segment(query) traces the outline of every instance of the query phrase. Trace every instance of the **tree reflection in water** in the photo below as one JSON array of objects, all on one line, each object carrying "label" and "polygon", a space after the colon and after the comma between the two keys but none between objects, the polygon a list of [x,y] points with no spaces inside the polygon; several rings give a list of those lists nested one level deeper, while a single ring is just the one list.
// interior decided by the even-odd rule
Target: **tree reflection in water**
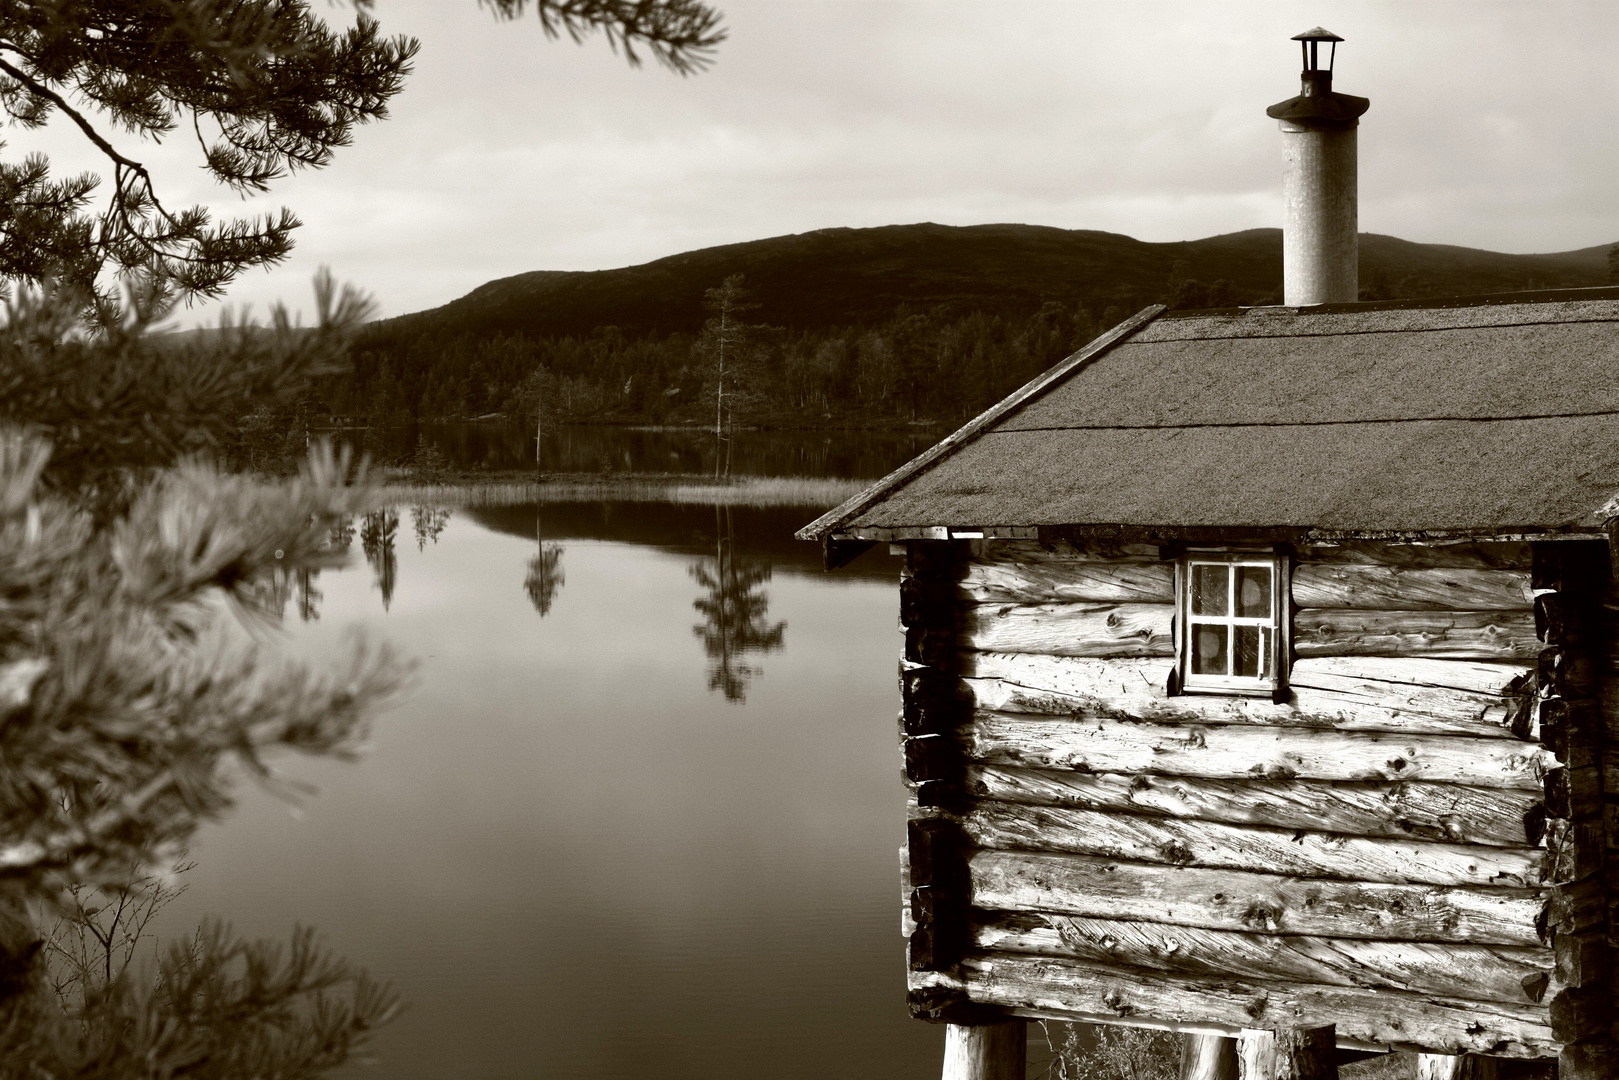
[{"label": "tree reflection in water", "polygon": [[418,551],[423,551],[429,542],[436,544],[451,516],[451,511],[447,508],[416,505],[409,508]]},{"label": "tree reflection in water", "polygon": [[319,605],[324,596],[316,586],[319,576],[319,570],[301,569],[292,573],[276,570],[248,587],[252,602],[259,610],[271,614],[278,620],[284,620],[289,601],[296,598],[299,617],[302,622],[317,621],[320,617]]},{"label": "tree reflection in water", "polygon": [[768,623],[769,597],[762,587],[772,577],[772,564],[736,555],[730,509],[716,507],[716,553],[712,559],[705,558],[689,566],[689,573],[706,591],[692,604],[704,617],[704,622],[693,627],[694,635],[700,638],[710,661],[708,689],[721,691],[728,702],[744,703],[749,682],[761,670],[744,662],[747,655],[783,649],[786,622]]},{"label": "tree reflection in water", "polygon": [[535,528],[537,549],[535,555],[530,558],[524,584],[524,589],[535,609],[542,618],[549,613],[557,592],[565,582],[565,574],[561,563],[564,547],[557,542],[544,542],[540,515],[537,507]]},{"label": "tree reflection in water", "polygon": [[399,522],[398,514],[392,507],[365,514],[360,531],[361,546],[367,562],[373,570],[377,587],[381,593],[385,611],[389,609],[397,578],[397,563],[395,544]]}]

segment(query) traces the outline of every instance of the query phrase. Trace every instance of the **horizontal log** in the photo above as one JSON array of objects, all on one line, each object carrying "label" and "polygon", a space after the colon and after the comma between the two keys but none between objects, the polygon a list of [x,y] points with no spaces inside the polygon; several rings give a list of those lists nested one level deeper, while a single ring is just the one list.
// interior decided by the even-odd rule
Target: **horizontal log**
[{"label": "horizontal log", "polygon": [[1530,545],[1524,542],[1398,543],[1371,541],[1347,541],[1336,544],[1303,546],[1295,553],[1299,563],[1353,563],[1389,565],[1413,568],[1482,568],[1530,571],[1532,564]]},{"label": "horizontal log", "polygon": [[904,658],[908,663],[923,665],[942,670],[951,670],[957,661],[959,653],[957,635],[954,627],[917,626],[905,628]]},{"label": "horizontal log", "polygon": [[[1619,742],[1619,679],[1610,679],[1604,683],[1597,698],[1598,707],[1600,711],[1604,741],[1610,743]],[[1578,696],[1573,693],[1563,693],[1549,688],[1548,693],[1566,697]]]},{"label": "horizontal log", "polygon": [[908,860],[908,881],[912,887],[935,886],[960,892],[966,878],[966,860],[968,853],[964,847],[962,830],[952,822],[934,818],[912,818],[907,823],[907,842],[905,850]]},{"label": "horizontal log", "polygon": [[1535,946],[1550,938],[1549,926],[1568,926],[1573,933],[1586,928],[1578,924],[1599,918],[1600,899],[1587,910],[1571,902],[1601,891],[1588,889],[1443,887],[1294,878],[1257,872],[1141,864],[1077,855],[977,850],[968,855],[971,905],[988,910],[1034,911],[1271,934],[1296,934],[1377,940],[1432,941]]},{"label": "horizontal log", "polygon": [[939,734],[954,730],[972,711],[973,702],[962,682],[951,672],[927,667],[903,667],[900,676],[903,707],[901,717],[905,735]]},{"label": "horizontal log", "polygon": [[1605,620],[1602,610],[1588,593],[1564,593],[1554,592],[1536,594],[1534,609],[1537,634],[1546,644],[1579,647],[1598,644],[1595,635],[1599,633]]},{"label": "horizontal log", "polygon": [[1515,1058],[1555,1057],[1559,1041],[1552,1033],[1545,1010],[1535,1006],[1437,999],[1391,991],[1243,979],[1238,977],[1202,978],[1124,970],[1072,960],[1059,960],[994,953],[976,953],[963,960],[962,976],[969,998],[985,1004],[1101,1016],[1151,1017],[1173,1022],[1220,1023],[1241,1029],[1298,1027],[1333,1023],[1342,1041],[1451,1053],[1482,1053]]},{"label": "horizontal log", "polygon": [[1029,604],[1080,602],[1174,604],[1174,568],[1172,563],[1069,561],[1046,560],[1031,562],[973,562],[965,564],[955,594],[967,602]]},{"label": "horizontal log", "polygon": [[1335,782],[1289,779],[1255,781],[1045,770],[992,765],[968,765],[964,776],[966,790],[977,797],[1011,802],[1127,812],[1290,829],[1314,829],[1359,836],[1412,837],[1508,847],[1538,843],[1544,830],[1536,815],[1544,795],[1539,791],[1415,782]]},{"label": "horizontal log", "polygon": [[1555,964],[1551,982],[1555,985],[1578,986],[1605,984],[1609,969],[1608,948],[1605,931],[1599,930],[1580,934],[1558,934],[1554,941]]},{"label": "horizontal log", "polygon": [[1580,821],[1553,818],[1547,820],[1542,846],[1543,855],[1538,871],[1538,880],[1542,883],[1579,881],[1603,871],[1603,825],[1597,820]]},{"label": "horizontal log", "polygon": [[986,604],[962,607],[959,617],[959,641],[963,647],[974,650],[1098,657],[1173,656],[1171,625],[1175,607],[1169,604],[1116,604],[1058,603],[1026,605]]},{"label": "horizontal log", "polygon": [[1291,593],[1295,605],[1300,608],[1334,608],[1363,610],[1528,611],[1535,605],[1528,571],[1469,568],[1414,568],[1374,564],[1338,563],[1302,563],[1293,567]]},{"label": "horizontal log", "polygon": [[[1162,686],[1140,689],[1130,696],[1068,695],[995,679],[968,678],[962,684],[972,704],[981,709],[1052,716],[1140,719],[1169,723],[1228,724],[1401,733],[1416,733],[1524,739],[1537,735],[1530,699],[1526,695],[1514,698],[1491,697],[1459,691],[1414,689],[1404,694],[1355,694],[1295,685],[1286,704],[1276,704],[1266,698],[1198,693],[1169,696]],[[1022,654],[1023,658],[1106,664],[1132,661],[1094,661],[1071,657],[1034,657]],[[965,666],[981,670],[1000,665],[977,665],[968,660]],[[1015,654],[966,654],[970,656],[1003,656]]]},{"label": "horizontal log", "polygon": [[1608,545],[1603,537],[1587,536],[1578,539],[1540,542],[1532,545],[1532,568],[1534,588],[1544,590],[1598,591],[1610,586]]},{"label": "horizontal log", "polygon": [[[1166,685],[1173,660],[1113,659],[987,652],[962,654],[960,665],[976,705],[990,710],[1036,714],[1140,719],[1168,723],[1235,724],[1523,738],[1533,734],[1533,714],[1527,693],[1491,694],[1447,687],[1360,679],[1317,667],[1329,661],[1301,660],[1295,664],[1290,699],[1285,705],[1250,696],[1195,694],[1169,696]],[[1529,669],[1517,664],[1516,672],[1523,676]]]},{"label": "horizontal log", "polygon": [[957,600],[954,588],[948,581],[925,577],[907,576],[900,582],[900,623],[902,627],[936,627],[946,630],[953,625]]},{"label": "horizontal log", "polygon": [[1311,830],[1289,830],[1082,809],[981,801],[958,818],[971,844],[984,848],[1077,853],[1105,858],[1186,866],[1262,871],[1300,877],[1447,886],[1528,886],[1543,883],[1543,859],[1552,860],[1546,870],[1577,863],[1572,854],[1558,861],[1553,853],[1530,847],[1496,847],[1343,835]]},{"label": "horizontal log", "polygon": [[1160,563],[1164,561],[1158,546],[1150,544],[1082,544],[1063,540],[1044,542],[1034,539],[987,539],[970,543],[975,561],[1031,563],[1037,562]]},{"label": "horizontal log", "polygon": [[905,777],[913,783],[919,784],[929,781],[956,779],[960,774],[962,765],[959,742],[941,733],[906,738],[902,745]]},{"label": "horizontal log", "polygon": [[[1479,661],[1425,657],[1323,656],[1297,659],[1292,666],[1292,679],[1308,675],[1310,685],[1326,688],[1351,686],[1360,683],[1384,683],[1399,687],[1451,689],[1486,695],[1515,696],[1534,690],[1537,661]],[[1340,684],[1328,680],[1346,680]]]},{"label": "horizontal log", "polygon": [[1544,799],[1546,812],[1549,817],[1578,821],[1600,816],[1602,812],[1602,796],[1600,770],[1595,765],[1579,768],[1558,768],[1547,773],[1544,783]]},{"label": "horizontal log", "polygon": [[1294,662],[1289,677],[1295,707],[1321,715],[1341,717],[1336,726],[1354,722],[1370,727],[1385,710],[1411,725],[1423,724],[1433,728],[1448,724],[1462,733],[1495,734],[1534,738],[1531,703],[1535,682],[1535,666],[1523,663],[1493,663],[1427,658],[1348,657],[1302,657]]},{"label": "horizontal log", "polygon": [[1553,950],[1544,947],[1377,941],[1294,935],[1269,935],[1132,921],[1034,913],[993,913],[976,911],[970,941],[977,949],[1074,958],[1090,962],[1201,976],[1241,975],[1245,977],[1395,990],[1519,1004],[1537,1004],[1557,996],[1567,987],[1558,980]]},{"label": "horizontal log", "polygon": [[1294,647],[1298,657],[1351,655],[1441,657],[1482,660],[1535,660],[1542,646],[1536,635],[1532,612],[1363,611],[1339,608],[1298,608],[1294,618]]},{"label": "horizontal log", "polygon": [[1409,780],[1541,791],[1544,773],[1556,764],[1549,751],[1534,745],[1503,739],[1305,730],[1244,726],[1192,726],[1105,719],[1067,720],[1035,718],[1017,714],[979,712],[959,733],[968,762],[1113,773],[1141,773],[1222,779]]},{"label": "horizontal log", "polygon": [[1570,767],[1590,766],[1598,763],[1602,741],[1602,720],[1598,703],[1591,699],[1576,699],[1548,698],[1536,703],[1536,715],[1540,744],[1553,753],[1558,761]]},{"label": "horizontal log", "polygon": [[1561,648],[1550,648],[1542,651],[1537,665],[1536,692],[1543,697],[1558,697],[1569,699],[1600,698],[1605,689],[1601,666],[1591,654]]}]

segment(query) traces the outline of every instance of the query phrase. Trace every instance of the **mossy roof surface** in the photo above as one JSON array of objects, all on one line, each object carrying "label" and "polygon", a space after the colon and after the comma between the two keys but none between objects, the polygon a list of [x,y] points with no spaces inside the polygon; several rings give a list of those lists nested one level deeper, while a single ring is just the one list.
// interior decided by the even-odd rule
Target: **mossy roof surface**
[{"label": "mossy roof surface", "polygon": [[920,469],[902,470],[824,517],[803,536],[866,528],[1099,525],[1495,533],[1592,527],[1602,523],[1619,488],[1619,297],[1605,289],[1597,296],[1426,307],[1342,305],[1320,310],[1258,310],[1156,318],[1026,400],[1009,407],[962,444]]}]

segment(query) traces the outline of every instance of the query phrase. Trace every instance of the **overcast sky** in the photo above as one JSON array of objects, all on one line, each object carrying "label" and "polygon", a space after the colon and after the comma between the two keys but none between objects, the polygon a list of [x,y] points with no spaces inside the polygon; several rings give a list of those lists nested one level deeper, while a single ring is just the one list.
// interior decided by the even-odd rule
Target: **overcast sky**
[{"label": "overcast sky", "polygon": [[[284,182],[246,210],[288,205],[307,223],[287,264],[243,277],[228,299],[261,310],[275,297],[304,308],[310,275],[321,264],[372,292],[387,316],[437,306],[493,278],[536,269],[600,269],[633,264],[695,248],[821,228],[931,221],[958,225],[1011,222],[1114,231],[1161,242],[1280,224],[1279,135],[1263,108],[1297,93],[1298,53],[1290,35],[1319,24],[1341,35],[1335,87],[1373,101],[1360,129],[1362,230],[1519,253],[1557,251],[1619,240],[1619,3],[1445,3],[1015,0],[719,0],[731,33],[710,72],[683,79],[653,65],[632,71],[601,42],[546,42],[535,20],[500,24],[472,0],[376,0],[383,27],[422,39],[416,72],[385,122],[364,128],[329,168]],[[207,186],[185,144],[136,151],[158,170],[171,201],[206,201],[221,213],[241,213],[244,203]],[[69,163],[92,165],[67,132],[52,132],[49,145]],[[32,146],[32,136],[11,132],[12,151]]]}]

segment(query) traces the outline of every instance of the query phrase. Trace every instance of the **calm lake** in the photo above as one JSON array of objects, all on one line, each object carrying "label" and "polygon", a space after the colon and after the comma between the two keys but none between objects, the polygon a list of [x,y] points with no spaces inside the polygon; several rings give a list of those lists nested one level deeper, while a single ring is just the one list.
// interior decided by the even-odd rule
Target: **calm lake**
[{"label": "calm lake", "polygon": [[[163,917],[169,933],[214,912],[247,934],[286,937],[297,923],[317,926],[333,949],[397,985],[409,1010],[381,1034],[373,1075],[400,1078],[659,1080],[679,1078],[930,1078],[938,1076],[942,1030],[907,1018],[897,872],[905,809],[896,739],[897,560],[879,551],[832,575],[821,571],[817,549],[790,536],[822,508],[728,508],[614,502],[461,510],[402,507],[355,522],[351,566],[319,576],[306,602],[289,601],[285,624],[296,648],[317,650],[355,622],[384,633],[421,661],[417,691],[376,725],[371,752],[357,765],[287,760],[286,772],[319,788],[297,805],[249,786],[235,814],[200,837],[187,891]],[[821,462],[819,475],[885,472],[921,447],[903,438],[842,455],[828,448],[861,436],[741,436],[732,462]],[[573,445],[632,469],[660,453],[703,469],[700,438],[595,429],[573,431]],[[495,430],[437,431],[441,445],[498,454],[522,435]]]}]

